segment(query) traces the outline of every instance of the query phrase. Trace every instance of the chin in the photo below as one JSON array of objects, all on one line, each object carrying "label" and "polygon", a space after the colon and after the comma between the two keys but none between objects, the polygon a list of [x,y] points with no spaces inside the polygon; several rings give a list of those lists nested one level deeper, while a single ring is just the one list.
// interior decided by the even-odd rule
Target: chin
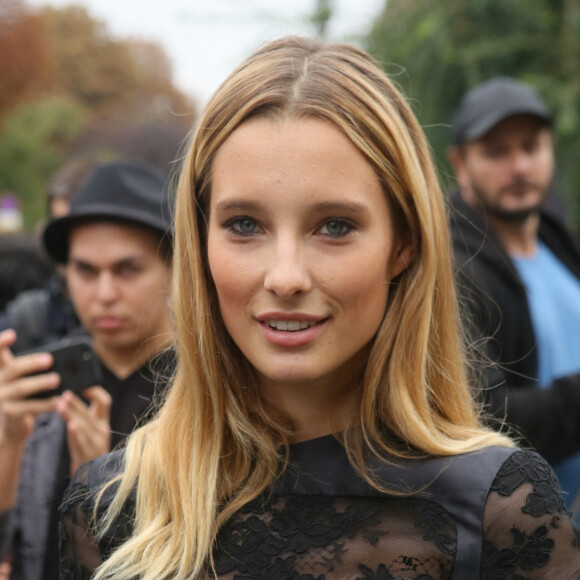
[{"label": "chin", "polygon": [[97,340],[104,346],[108,348],[117,348],[119,349],[134,348],[136,344],[136,341],[133,336],[129,336],[123,332],[116,333],[109,333],[105,334],[93,335],[93,340]]},{"label": "chin", "polygon": [[519,223],[527,221],[531,216],[539,214],[541,210],[541,204],[536,204],[519,208],[501,208],[497,207],[493,209],[492,213],[496,219],[504,222],[515,223]]},{"label": "chin", "polygon": [[288,369],[282,369],[278,368],[274,369],[265,368],[261,369],[258,368],[258,373],[266,382],[284,384],[282,383],[295,384],[310,384],[319,380],[322,378],[320,372],[310,372],[306,369],[293,367]]}]

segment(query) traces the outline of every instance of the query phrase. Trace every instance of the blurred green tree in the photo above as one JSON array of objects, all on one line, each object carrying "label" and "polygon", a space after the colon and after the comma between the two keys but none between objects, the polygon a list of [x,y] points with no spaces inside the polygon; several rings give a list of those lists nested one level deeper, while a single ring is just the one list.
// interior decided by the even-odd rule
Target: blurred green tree
[{"label": "blurred green tree", "polygon": [[46,208],[45,191],[52,173],[70,159],[87,154],[96,159],[127,157],[142,159],[156,164],[167,171],[171,169],[180,144],[195,120],[196,105],[173,84],[171,62],[159,44],[141,39],[117,39],[112,36],[103,22],[93,18],[83,7],[71,5],[61,9],[48,7],[36,12],[27,7],[24,0],[0,0],[0,190],[13,190],[21,196],[26,226],[32,225],[44,217]]},{"label": "blurred green tree", "polygon": [[0,137],[0,189],[10,189],[20,196],[26,226],[32,226],[46,216],[46,203],[45,190],[47,182],[53,174],[64,162],[69,147],[74,137],[78,135],[86,120],[85,109],[78,103],[67,97],[54,96],[37,101],[27,102],[17,107],[5,120]]},{"label": "blurred green tree", "polygon": [[451,137],[449,127],[457,104],[465,91],[492,76],[509,75],[531,84],[538,90],[554,113],[560,190],[573,213],[573,226],[580,230],[580,165],[576,160],[580,147],[580,3],[576,0],[387,0],[367,39],[367,48],[382,64],[411,100],[433,148],[444,186],[452,180],[445,153]]}]

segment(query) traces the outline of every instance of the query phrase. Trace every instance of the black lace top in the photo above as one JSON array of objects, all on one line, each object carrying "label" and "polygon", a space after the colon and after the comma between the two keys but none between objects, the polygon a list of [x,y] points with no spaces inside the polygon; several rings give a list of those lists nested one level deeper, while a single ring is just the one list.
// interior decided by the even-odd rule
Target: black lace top
[{"label": "black lace top", "polygon": [[[454,457],[378,465],[377,472],[384,481],[410,492],[402,496],[385,495],[368,486],[353,471],[340,444],[331,436],[293,445],[293,465],[270,493],[250,503],[220,531],[215,549],[218,578],[236,580],[467,580],[476,579],[495,580],[580,579],[579,533],[566,514],[558,483],[546,462],[534,452],[496,448]],[[130,534],[133,501],[129,502],[119,524],[98,543],[86,523],[93,507],[97,488],[119,471],[120,452],[82,467],[66,494],[61,527],[61,579],[87,579],[103,559]],[[109,504],[112,494],[105,494],[99,513]]]}]

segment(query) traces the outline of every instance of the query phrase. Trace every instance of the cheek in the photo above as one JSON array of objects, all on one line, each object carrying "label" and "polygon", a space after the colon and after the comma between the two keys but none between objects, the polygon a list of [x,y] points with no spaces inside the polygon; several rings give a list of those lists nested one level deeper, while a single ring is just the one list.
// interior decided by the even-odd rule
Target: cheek
[{"label": "cheek", "polygon": [[388,285],[385,272],[361,273],[359,269],[359,275],[355,280],[357,281],[350,298],[351,301],[354,306],[353,311],[355,315],[363,318],[368,317],[380,323],[383,317],[386,308],[388,295]]},{"label": "cheek", "polygon": [[243,264],[233,256],[231,254],[215,248],[210,244],[208,248],[208,256],[210,271],[216,290],[221,308],[226,318],[227,304],[235,304],[246,300],[249,285],[251,287],[251,269],[247,264]]},{"label": "cheek", "polygon": [[551,152],[545,152],[542,156],[538,164],[541,169],[542,175],[546,177],[549,180],[551,180],[554,169],[554,160],[553,156]]},{"label": "cheek", "polygon": [[481,181],[486,182],[493,180],[493,176],[499,172],[501,172],[501,170],[498,163],[492,163],[485,161],[483,161],[476,165],[474,170],[470,173],[470,177],[471,177],[477,182]]},{"label": "cheek", "polygon": [[[145,307],[148,301],[152,301],[158,303],[166,304],[170,295],[169,288],[165,281],[155,278],[147,284],[140,287],[138,291],[140,292]],[[126,295],[130,296],[132,292],[130,286],[126,290]]]},{"label": "cheek", "polygon": [[171,283],[171,273],[167,270],[154,270],[139,278],[129,282],[122,287],[121,291],[123,297],[129,298],[128,302],[133,305],[135,309],[147,312],[151,308],[165,308],[170,297]]},{"label": "cheek", "polygon": [[73,277],[66,277],[66,285],[67,291],[74,305],[75,311],[82,324],[87,327],[90,307],[92,300],[91,296],[92,292],[89,285],[81,280]]},{"label": "cheek", "polygon": [[503,165],[501,159],[491,159],[482,156],[481,158],[475,159],[465,165],[465,174],[468,180],[473,180],[477,182],[482,180],[487,181],[491,180],[503,171],[502,167]]},{"label": "cheek", "polygon": [[69,275],[65,277],[66,283],[66,288],[68,293],[72,300],[76,304],[81,304],[87,300],[90,293],[90,290],[88,284],[75,276]]},{"label": "cheek", "polygon": [[354,318],[368,316],[382,319],[388,296],[388,268],[387,264],[388,246],[383,246],[380,250],[357,255],[355,259],[341,261],[338,267],[334,267],[318,278],[320,285],[324,287],[327,293],[333,295]]}]

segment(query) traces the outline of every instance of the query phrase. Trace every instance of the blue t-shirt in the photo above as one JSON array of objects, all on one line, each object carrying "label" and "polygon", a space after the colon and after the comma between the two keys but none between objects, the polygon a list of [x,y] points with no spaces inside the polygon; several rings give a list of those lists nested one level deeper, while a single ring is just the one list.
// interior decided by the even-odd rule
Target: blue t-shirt
[{"label": "blue t-shirt", "polygon": [[[515,266],[526,288],[538,353],[538,379],[541,387],[547,387],[557,378],[580,372],[580,282],[544,244],[540,242],[536,254],[531,257],[512,257]],[[580,453],[553,466],[561,484],[569,508],[575,507],[575,496],[580,505]],[[576,520],[580,522],[580,509],[574,509]]]}]

